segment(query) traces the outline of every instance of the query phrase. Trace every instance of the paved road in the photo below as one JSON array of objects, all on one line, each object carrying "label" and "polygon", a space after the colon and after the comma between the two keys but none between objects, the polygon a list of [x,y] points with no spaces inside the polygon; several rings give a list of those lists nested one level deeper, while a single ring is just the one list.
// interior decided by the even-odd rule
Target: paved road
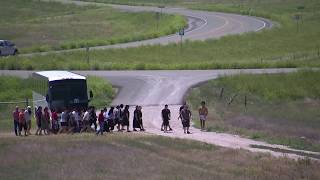
[{"label": "paved road", "polygon": [[[180,70],[140,71],[73,71],[83,75],[93,75],[102,77],[111,82],[113,86],[120,87],[120,89],[117,96],[111,104],[118,104],[122,103],[132,105],[138,105],[149,106],[169,104],[172,105],[177,105],[181,104],[186,93],[190,88],[200,83],[225,75],[229,75],[243,73],[252,73],[256,74],[269,73],[285,73],[295,71],[297,69],[249,69],[245,70]],[[22,77],[28,77],[33,71],[22,71],[0,70],[0,75],[5,74],[14,75]]]},{"label": "paved road", "polygon": [[[182,15],[186,17],[188,21],[188,26],[186,27],[185,34],[183,37],[183,41],[188,40],[193,40],[191,41],[200,40],[215,39],[224,36],[234,34],[242,34],[240,33],[259,31],[263,29],[272,27],[272,22],[266,19],[255,17],[245,16],[233,14],[193,10],[182,8],[176,8],[168,7],[161,9],[156,7],[138,6],[116,5],[111,5],[100,3],[66,0],[54,0],[59,2],[68,3],[74,3],[80,5],[87,5],[110,6],[117,9],[125,11],[134,12],[150,11],[151,12],[161,12],[169,14],[177,14]],[[176,43],[180,42],[180,36],[177,34],[160,37],[159,38],[127,43],[103,46],[93,47],[89,49],[100,49],[123,48],[136,47],[146,45],[155,45],[157,44],[166,45],[170,43]],[[59,51],[55,51],[55,53],[68,52],[72,51],[85,50],[83,47],[79,49],[65,50]],[[29,56],[38,54],[42,55],[49,54],[46,52],[41,53],[22,54],[24,56]]]}]

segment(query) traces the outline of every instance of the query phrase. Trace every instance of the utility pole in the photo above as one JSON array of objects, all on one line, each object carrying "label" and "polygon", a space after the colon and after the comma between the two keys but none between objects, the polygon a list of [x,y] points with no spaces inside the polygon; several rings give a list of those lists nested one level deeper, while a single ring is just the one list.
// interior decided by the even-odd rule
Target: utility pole
[{"label": "utility pole", "polygon": [[86,56],[87,64],[90,64],[89,49],[89,46],[87,44],[86,49]]}]

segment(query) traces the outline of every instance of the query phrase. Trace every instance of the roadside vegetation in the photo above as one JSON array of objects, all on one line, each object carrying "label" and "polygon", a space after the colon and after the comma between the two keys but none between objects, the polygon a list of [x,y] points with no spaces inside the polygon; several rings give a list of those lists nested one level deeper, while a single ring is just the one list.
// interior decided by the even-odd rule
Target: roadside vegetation
[{"label": "roadside vegetation", "polygon": [[[320,71],[300,71],[296,73],[264,75],[254,75],[244,74],[218,78],[198,87],[192,89],[187,100],[191,103],[196,118],[197,116],[197,109],[200,103],[203,99],[207,102],[209,109],[209,118],[207,122],[207,131],[225,132],[242,135],[255,139],[264,140],[270,143],[287,145],[293,148],[311,150],[320,152],[320,113],[319,109],[320,105]],[[199,126],[199,121],[195,118],[196,126]]]},{"label": "roadside vegetation", "polygon": [[[32,83],[33,79],[29,78],[24,79],[12,76],[0,76],[0,131],[7,131],[12,129],[13,122],[11,114],[16,105],[22,108],[25,108],[27,104],[32,105],[32,88],[33,90]],[[98,77],[93,76],[89,76],[87,80],[88,89],[93,91],[94,96],[90,104],[95,106],[99,108],[104,106],[110,104],[112,100],[115,95],[115,92],[110,83],[108,83],[105,79]],[[32,124],[35,125],[35,123]]]},{"label": "roadside vegetation", "polygon": [[182,16],[162,14],[162,15],[150,12],[141,12],[137,13],[131,12],[122,12],[107,6],[100,7],[96,6],[79,6],[71,4],[62,4],[58,2],[44,2],[36,0],[27,1],[25,0],[0,0],[0,35],[0,39],[8,39],[13,41],[17,46],[21,53],[71,49],[114,44],[153,38],[177,32],[182,27],[185,25],[186,21]]},{"label": "roadside vegetation", "polygon": [[276,158],[266,154],[254,153],[242,150],[236,150],[223,148],[195,141],[170,138],[158,136],[147,135],[114,133],[109,135],[98,137],[92,134],[71,135],[63,135],[40,137],[30,136],[26,138],[6,137],[0,137],[0,158],[2,162],[0,165],[0,177],[7,180],[16,179],[37,179],[41,178],[50,179],[155,179],[239,179],[306,179],[315,180],[320,178],[319,170],[320,164],[309,159],[293,160],[285,158]]},{"label": "roadside vegetation", "polygon": [[[217,40],[209,40],[202,42],[184,42],[181,50],[180,44],[172,44],[165,46],[158,45],[133,48],[100,50],[90,51],[90,62],[86,62],[87,52],[75,52],[65,53],[57,55],[51,54],[43,56],[25,57],[16,57],[2,58],[0,61],[0,69],[51,69],[55,68],[66,69],[118,70],[127,69],[134,69],[138,70],[151,69],[216,69],[239,68],[269,68],[273,67],[284,68],[309,67],[320,67],[320,33],[320,1],[304,1],[292,0],[282,1],[278,0],[262,1],[233,1],[229,0],[219,1],[204,1],[199,2],[187,3],[189,8],[238,13],[248,15],[255,15],[269,18],[275,21],[275,27],[270,30],[266,30],[256,33],[249,33],[224,37]],[[303,18],[297,21],[292,18],[298,15]],[[119,1],[112,1],[116,3]]]}]

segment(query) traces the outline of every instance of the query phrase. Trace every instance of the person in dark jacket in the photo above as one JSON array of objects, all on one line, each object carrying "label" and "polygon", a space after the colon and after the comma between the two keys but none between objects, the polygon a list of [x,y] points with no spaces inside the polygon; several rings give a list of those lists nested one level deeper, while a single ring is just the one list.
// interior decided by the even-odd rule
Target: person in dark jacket
[{"label": "person in dark jacket", "polygon": [[140,106],[136,106],[136,108],[134,112],[133,127],[133,131],[137,131],[136,128],[139,128],[141,132],[142,131],[145,131],[144,126],[143,128],[142,113],[142,107]]},{"label": "person in dark jacket", "polygon": [[90,128],[93,124],[96,132],[97,130],[97,117],[96,113],[95,108],[93,105],[90,109],[89,116],[89,118]]},{"label": "person in dark jacket", "polygon": [[130,114],[129,109],[129,105],[126,105],[124,109],[123,114],[122,126],[124,127],[125,126],[127,130],[127,132],[130,132],[129,127],[129,120]]},{"label": "person in dark jacket", "polygon": [[[169,125],[169,121],[171,118],[171,113],[169,108],[168,110],[168,105],[165,105],[165,107],[161,112],[163,122],[162,125],[161,130],[162,128],[165,133],[168,131],[168,127],[170,127]],[[170,129],[172,130],[171,127]]]},{"label": "person in dark jacket", "polygon": [[13,116],[14,127],[15,135],[18,136],[19,134],[18,135],[19,131],[19,112],[20,114],[19,109],[19,108],[17,105],[14,112],[13,110],[12,116]]}]

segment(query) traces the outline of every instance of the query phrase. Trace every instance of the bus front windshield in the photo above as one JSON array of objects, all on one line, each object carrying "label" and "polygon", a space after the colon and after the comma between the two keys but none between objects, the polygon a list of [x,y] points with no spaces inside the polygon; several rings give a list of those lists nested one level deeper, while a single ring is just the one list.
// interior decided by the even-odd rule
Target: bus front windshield
[{"label": "bus front windshield", "polygon": [[88,98],[87,93],[86,80],[79,80],[72,79],[68,80],[51,81],[49,84],[50,99],[53,101],[59,101],[72,102],[76,100],[82,102],[87,101]]}]

